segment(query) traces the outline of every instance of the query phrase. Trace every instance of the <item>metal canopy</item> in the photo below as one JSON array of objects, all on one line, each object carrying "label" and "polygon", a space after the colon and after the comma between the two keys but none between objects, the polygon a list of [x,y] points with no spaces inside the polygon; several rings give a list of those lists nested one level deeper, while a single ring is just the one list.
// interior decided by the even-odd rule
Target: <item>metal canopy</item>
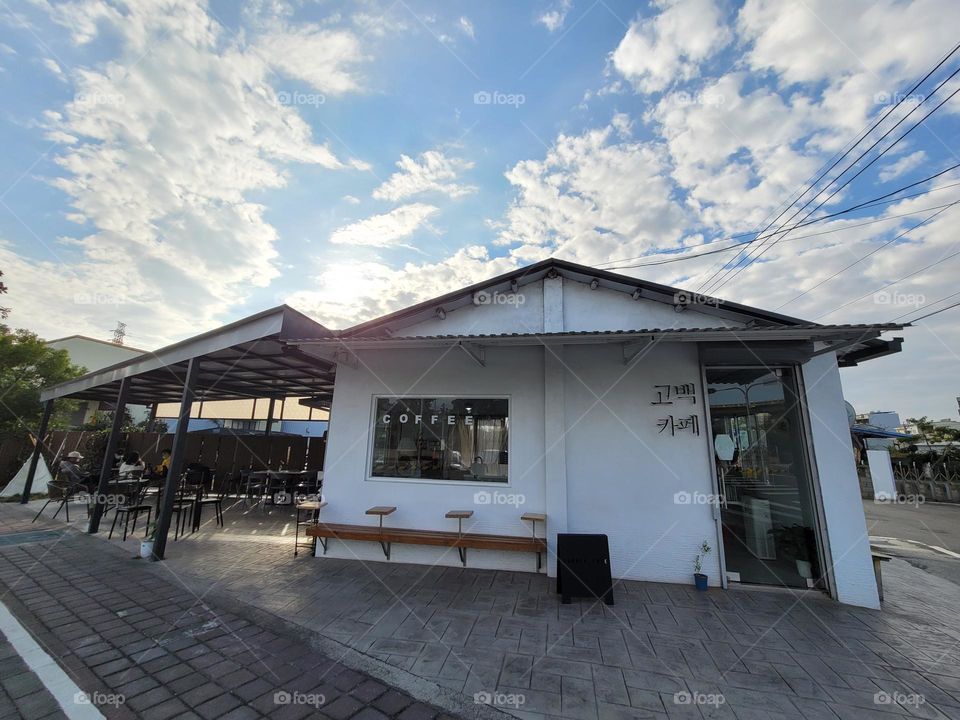
[{"label": "metal canopy", "polygon": [[196,386],[197,401],[228,400],[309,396],[322,403],[332,398],[335,375],[335,364],[301,352],[287,342],[292,338],[320,339],[334,335],[331,331],[303,314],[285,305],[265,311],[214,330],[44,390],[41,394],[41,401],[64,398],[112,402],[116,399],[122,378],[130,378],[128,404],[147,404],[180,401],[189,360],[196,359],[199,365]]}]

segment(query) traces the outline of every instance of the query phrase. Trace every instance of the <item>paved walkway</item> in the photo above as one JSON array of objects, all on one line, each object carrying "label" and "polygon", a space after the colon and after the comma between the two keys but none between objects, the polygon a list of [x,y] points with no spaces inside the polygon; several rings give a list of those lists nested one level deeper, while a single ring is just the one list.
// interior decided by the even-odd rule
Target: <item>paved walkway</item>
[{"label": "paved walkway", "polygon": [[[525,720],[557,717],[579,720],[680,717],[705,718],[880,718],[887,717],[960,718],[960,627],[955,586],[896,559],[885,567],[887,601],[883,612],[847,608],[818,593],[743,589],[697,593],[691,587],[633,582],[619,583],[613,608],[582,601],[560,606],[551,581],[542,575],[292,557],[292,518],[281,512],[245,514],[229,513],[225,530],[210,529],[168,545],[168,559],[161,566],[185,587],[210,599],[236,598],[316,634],[327,654],[351,647],[357,656],[394,670],[397,680],[435,683],[468,700],[490,703]],[[99,540],[82,537],[87,546]]]},{"label": "paved walkway", "polygon": [[[439,710],[321,653],[310,643],[309,633],[262,617],[244,616],[249,609],[239,602],[213,602],[188,589],[161,565],[133,559],[128,551],[53,523],[29,524],[29,515],[16,505],[0,504],[0,600],[107,718],[277,718],[326,717],[336,720],[387,720],[447,720]],[[5,645],[0,645],[0,717],[65,717],[50,696]],[[77,709],[66,707],[67,716]]]}]

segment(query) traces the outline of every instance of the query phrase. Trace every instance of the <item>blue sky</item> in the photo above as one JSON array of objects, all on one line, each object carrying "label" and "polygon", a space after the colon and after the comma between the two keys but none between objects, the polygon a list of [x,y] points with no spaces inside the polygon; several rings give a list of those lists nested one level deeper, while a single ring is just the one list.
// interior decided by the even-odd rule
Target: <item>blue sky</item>
[{"label": "blue sky", "polygon": [[[0,142],[0,267],[10,288],[11,322],[53,337],[77,332],[107,338],[118,319],[128,323],[130,344],[152,348],[285,301],[339,328],[551,255],[607,267],[704,251],[701,245],[760,228],[827,162],[952,48],[960,7],[949,0],[816,2],[669,0],[652,3],[576,0],[517,2],[375,2],[115,0],[25,0],[0,6]],[[864,322],[916,317],[954,290],[958,259],[951,262],[955,210],[942,207],[960,197],[955,172],[916,189],[934,191],[796,231],[714,292],[731,299],[825,322]],[[906,352],[844,373],[847,396],[860,410],[883,409],[942,417],[956,415],[958,317],[949,310],[907,331]],[[823,207],[823,213],[883,194],[958,163],[955,99]],[[661,282],[698,288],[730,254],[622,271]],[[905,114],[960,63],[956,56],[884,126]],[[911,117],[917,118],[959,86],[951,80]],[[930,269],[885,288],[886,284],[930,263]],[[889,245],[884,244],[928,217],[927,222]]]}]

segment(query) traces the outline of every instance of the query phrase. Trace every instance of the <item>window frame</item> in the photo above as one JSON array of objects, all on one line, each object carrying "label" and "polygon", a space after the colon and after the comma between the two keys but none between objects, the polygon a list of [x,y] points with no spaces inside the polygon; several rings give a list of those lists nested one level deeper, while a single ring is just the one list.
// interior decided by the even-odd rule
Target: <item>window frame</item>
[{"label": "window frame", "polygon": [[476,488],[498,488],[513,487],[510,459],[513,455],[513,429],[508,427],[507,449],[508,457],[506,482],[456,480],[386,476],[376,476],[372,474],[374,455],[374,446],[376,437],[377,401],[381,399],[416,400],[439,398],[462,399],[507,400],[507,419],[511,419],[513,406],[512,395],[508,393],[489,394],[483,393],[422,393],[413,395],[405,394],[379,394],[373,393],[371,397],[367,428],[368,436],[365,464],[365,482],[379,482],[436,485]]}]

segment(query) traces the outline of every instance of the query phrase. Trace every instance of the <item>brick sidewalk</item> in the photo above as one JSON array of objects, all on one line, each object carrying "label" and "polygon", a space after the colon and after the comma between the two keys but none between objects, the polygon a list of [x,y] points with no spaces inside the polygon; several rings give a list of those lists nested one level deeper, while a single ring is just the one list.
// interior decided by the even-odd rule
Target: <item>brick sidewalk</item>
[{"label": "brick sidewalk", "polygon": [[58,720],[66,717],[54,697],[46,690],[38,677],[33,673],[11,645],[0,633],[0,719],[24,717],[36,720]]},{"label": "brick sidewalk", "polygon": [[[301,718],[306,716],[364,720],[448,720],[438,710],[321,654],[310,645],[308,634],[286,629],[268,629],[241,616],[243,610],[202,601],[158,566],[135,560],[119,548],[75,532],[35,533],[59,527],[52,523],[29,525],[28,515],[0,505],[0,599],[108,718],[140,717],[155,720],[167,718]],[[0,717],[63,717],[51,697],[23,672],[18,658],[0,645],[0,676],[19,698],[0,695]],[[27,711],[25,703],[35,703],[36,711]]]}]

